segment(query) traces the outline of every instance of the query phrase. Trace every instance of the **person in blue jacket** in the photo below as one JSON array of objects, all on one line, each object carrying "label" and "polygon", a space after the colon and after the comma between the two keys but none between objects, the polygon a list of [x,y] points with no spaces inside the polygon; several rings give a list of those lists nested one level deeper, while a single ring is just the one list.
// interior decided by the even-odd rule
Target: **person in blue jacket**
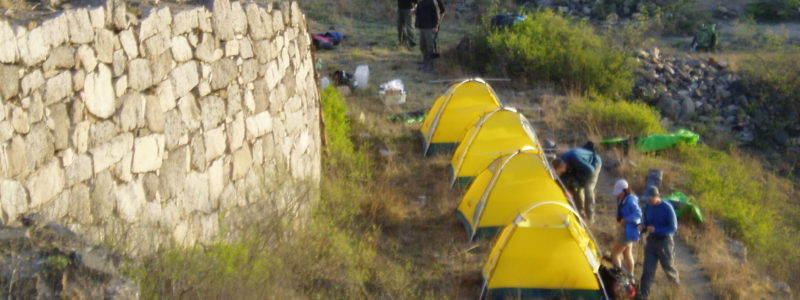
[{"label": "person in blue jacket", "polygon": [[559,176],[561,180],[576,200],[576,209],[591,223],[594,216],[595,192],[595,188],[601,170],[602,160],[595,150],[593,142],[589,142],[581,147],[572,149],[562,154],[551,163],[555,171]]},{"label": "person in blue jacket", "polygon": [[642,213],[638,203],[640,199],[630,190],[628,182],[624,179],[620,179],[614,184],[613,193],[617,201],[617,212],[616,219],[619,230],[613,246],[611,256],[615,266],[624,268],[629,276],[633,276],[635,263],[633,253],[634,244],[640,240],[640,232],[637,226],[641,223]]},{"label": "person in blue jacket", "polygon": [[644,213],[644,220],[639,229],[647,232],[648,234],[644,251],[644,256],[643,271],[640,283],[640,295],[642,299],[647,299],[654,278],[658,263],[660,262],[662,268],[670,280],[676,284],[680,283],[677,269],[673,267],[674,255],[674,245],[673,236],[677,229],[677,220],[675,212],[672,206],[668,203],[661,200],[659,191],[657,187],[651,186],[649,192],[652,197],[648,200],[648,204],[645,208]]}]

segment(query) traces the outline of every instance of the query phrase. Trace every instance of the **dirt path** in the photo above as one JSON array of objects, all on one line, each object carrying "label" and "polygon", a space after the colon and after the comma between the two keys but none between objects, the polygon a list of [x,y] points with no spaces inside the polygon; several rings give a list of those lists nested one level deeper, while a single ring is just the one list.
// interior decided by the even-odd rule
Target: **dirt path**
[{"label": "dirt path", "polygon": [[[676,290],[669,290],[665,288],[669,286],[668,281],[661,270],[657,271],[656,280],[653,287],[653,296],[657,299],[693,299],[697,300],[716,299],[711,292],[711,285],[706,275],[700,266],[697,258],[686,243],[678,235],[675,239],[675,259],[681,282],[680,288]],[[615,214],[614,205],[611,196],[613,184],[620,176],[604,169],[596,186],[597,202],[597,220],[592,229],[599,243],[603,245],[603,249],[610,249],[613,229],[609,224],[613,224],[613,219]],[[638,280],[640,278],[643,260],[643,249],[644,243],[638,243],[636,256],[637,264],[635,272]],[[634,182],[630,183],[635,186]]]}]

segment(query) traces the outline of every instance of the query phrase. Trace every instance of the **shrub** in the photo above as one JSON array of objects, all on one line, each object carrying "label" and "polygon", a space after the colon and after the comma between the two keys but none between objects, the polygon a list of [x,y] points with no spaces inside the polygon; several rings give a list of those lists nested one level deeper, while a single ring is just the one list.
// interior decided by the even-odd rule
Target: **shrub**
[{"label": "shrub", "polygon": [[601,98],[594,100],[583,100],[572,103],[567,109],[564,118],[567,128],[604,137],[623,136],[642,136],[650,134],[663,133],[664,129],[660,124],[660,115],[646,104],[640,102],[614,101]]},{"label": "shrub", "polygon": [[541,10],[532,14],[524,21],[504,30],[494,29],[486,22],[474,37],[475,41],[472,62],[474,68],[484,72],[500,71],[515,77],[529,80],[553,82],[569,90],[575,89],[582,92],[593,91],[606,95],[627,95],[633,86],[633,69],[636,63],[626,51],[614,48],[611,42],[596,34],[593,28],[585,22],[566,18],[559,15],[550,10]]},{"label": "shrub", "polygon": [[746,7],[747,14],[759,21],[766,22],[778,22],[782,21],[795,20],[800,17],[800,0],[761,0],[748,4],[747,9]]}]

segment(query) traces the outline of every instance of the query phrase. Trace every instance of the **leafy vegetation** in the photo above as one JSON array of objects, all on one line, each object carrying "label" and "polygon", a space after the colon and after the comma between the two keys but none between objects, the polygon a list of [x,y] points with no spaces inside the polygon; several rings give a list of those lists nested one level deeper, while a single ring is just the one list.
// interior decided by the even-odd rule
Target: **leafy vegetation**
[{"label": "leafy vegetation", "polygon": [[749,4],[747,7],[747,13],[758,21],[765,22],[776,22],[794,20],[800,19],[800,0],[760,0]]},{"label": "leafy vegetation", "polygon": [[641,136],[658,133],[665,133],[660,123],[659,114],[647,105],[641,102],[613,101],[601,97],[596,100],[577,101],[568,106],[563,119],[568,128],[604,137],[619,136]]},{"label": "leafy vegetation", "polygon": [[532,81],[547,81],[555,83],[568,90],[577,90],[583,92],[593,91],[605,95],[627,95],[633,86],[633,69],[636,65],[629,53],[612,46],[612,42],[596,34],[593,28],[585,22],[566,18],[548,10],[541,10],[528,15],[526,20],[507,29],[494,29],[487,23],[483,25],[475,36],[475,50],[471,61],[474,68],[483,71],[503,72],[516,78],[522,78]]}]

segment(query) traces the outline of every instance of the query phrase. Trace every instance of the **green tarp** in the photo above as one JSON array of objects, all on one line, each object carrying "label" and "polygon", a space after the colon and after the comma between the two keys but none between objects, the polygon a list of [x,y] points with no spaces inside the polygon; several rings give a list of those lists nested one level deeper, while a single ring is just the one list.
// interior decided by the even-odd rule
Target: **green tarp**
[{"label": "green tarp", "polygon": [[614,138],[604,139],[600,144],[607,145],[621,144],[627,150],[632,139],[634,142],[635,148],[643,152],[652,152],[662,150],[673,146],[680,143],[695,146],[699,141],[700,135],[687,129],[680,129],[671,134],[657,134],[636,138]]},{"label": "green tarp", "polygon": [[683,217],[690,218],[699,223],[703,223],[704,219],[702,215],[698,206],[693,203],[693,197],[690,197],[679,191],[674,191],[664,198],[664,200],[669,201],[674,208],[679,219]]}]

